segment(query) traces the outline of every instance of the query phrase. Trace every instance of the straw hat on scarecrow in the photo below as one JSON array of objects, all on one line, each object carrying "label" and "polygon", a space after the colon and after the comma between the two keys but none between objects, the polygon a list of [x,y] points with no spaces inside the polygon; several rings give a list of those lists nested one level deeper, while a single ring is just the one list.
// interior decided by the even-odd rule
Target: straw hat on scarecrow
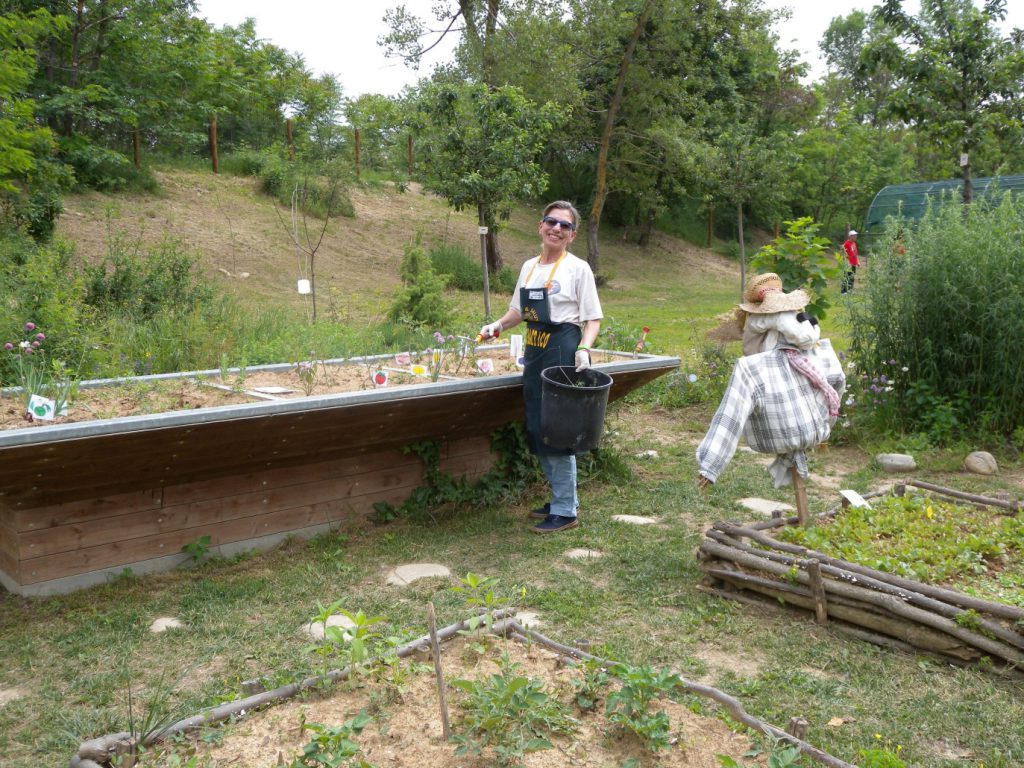
[{"label": "straw hat on scarecrow", "polygon": [[809,297],[805,290],[798,289],[785,294],[781,278],[776,273],[765,273],[752,277],[749,281],[743,295],[743,302],[737,306],[745,313],[758,314],[769,314],[788,311],[801,311],[809,302]]}]

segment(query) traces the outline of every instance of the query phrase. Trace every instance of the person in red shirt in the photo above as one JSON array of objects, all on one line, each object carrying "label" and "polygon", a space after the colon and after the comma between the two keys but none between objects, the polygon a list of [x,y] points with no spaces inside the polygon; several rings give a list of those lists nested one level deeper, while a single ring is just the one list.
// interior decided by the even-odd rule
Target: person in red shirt
[{"label": "person in red shirt", "polygon": [[841,292],[844,294],[853,290],[855,274],[859,265],[859,258],[856,240],[858,233],[854,230],[850,230],[843,246],[848,264],[847,270],[842,283]]}]

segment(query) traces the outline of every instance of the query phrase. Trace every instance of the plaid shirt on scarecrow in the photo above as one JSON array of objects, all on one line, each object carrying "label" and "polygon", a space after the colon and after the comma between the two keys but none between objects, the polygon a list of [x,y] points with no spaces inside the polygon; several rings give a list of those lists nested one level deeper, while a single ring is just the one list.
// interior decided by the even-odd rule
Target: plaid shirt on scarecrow
[{"label": "plaid shirt on scarecrow", "polygon": [[[828,438],[836,417],[829,416],[828,401],[820,389],[790,364],[783,348],[741,358],[736,363],[724,396],[696,453],[700,474],[715,482],[734,454],[741,436],[755,451],[777,455],[768,470],[778,488],[791,482],[788,469],[795,465],[800,475],[806,477],[808,472],[805,452]],[[845,376],[828,340],[822,340],[816,353],[808,355],[840,396],[845,388]]]}]

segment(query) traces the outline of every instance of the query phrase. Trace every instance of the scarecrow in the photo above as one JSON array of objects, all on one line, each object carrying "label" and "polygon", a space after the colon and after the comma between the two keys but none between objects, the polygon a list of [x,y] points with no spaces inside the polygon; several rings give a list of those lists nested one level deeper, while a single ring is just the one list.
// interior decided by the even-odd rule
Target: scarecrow
[{"label": "scarecrow", "polygon": [[734,454],[741,436],[754,451],[776,455],[768,469],[776,487],[797,483],[808,475],[806,452],[828,438],[839,411],[840,398],[845,387],[845,375],[828,339],[821,339],[817,321],[802,311],[808,303],[808,294],[800,289],[785,294],[780,277],[773,273],[754,276],[749,282],[737,312],[743,331],[743,357],[736,361],[728,386],[707,433],[696,451],[701,488],[715,482]]}]

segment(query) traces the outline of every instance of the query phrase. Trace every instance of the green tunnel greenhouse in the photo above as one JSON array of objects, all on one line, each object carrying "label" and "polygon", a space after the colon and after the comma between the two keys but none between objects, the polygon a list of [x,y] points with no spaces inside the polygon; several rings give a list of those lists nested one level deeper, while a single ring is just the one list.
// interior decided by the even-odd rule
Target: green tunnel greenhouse
[{"label": "green tunnel greenhouse", "polygon": [[[964,182],[960,179],[889,185],[880,190],[873,199],[865,219],[861,239],[868,242],[884,232],[886,218],[901,216],[906,220],[915,221],[923,216],[929,200],[938,201],[945,194],[961,197]],[[1015,194],[1024,193],[1024,174],[991,177],[973,178],[974,198],[980,199],[987,195],[1009,190]]]}]

